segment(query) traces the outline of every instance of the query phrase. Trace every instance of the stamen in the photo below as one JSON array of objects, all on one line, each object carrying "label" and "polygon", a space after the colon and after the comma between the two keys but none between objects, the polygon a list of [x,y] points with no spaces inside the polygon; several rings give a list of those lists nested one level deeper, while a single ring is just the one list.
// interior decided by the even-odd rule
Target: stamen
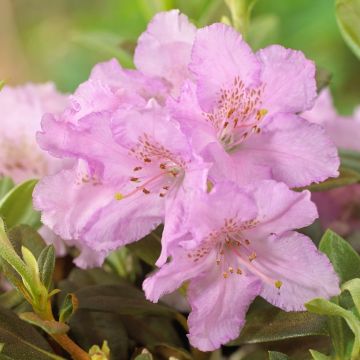
[{"label": "stamen", "polygon": [[145,188],[142,189],[142,190],[144,194],[150,194],[150,191]]},{"label": "stamen", "polygon": [[142,167],[138,166],[134,168],[133,171],[138,171],[142,169]]}]

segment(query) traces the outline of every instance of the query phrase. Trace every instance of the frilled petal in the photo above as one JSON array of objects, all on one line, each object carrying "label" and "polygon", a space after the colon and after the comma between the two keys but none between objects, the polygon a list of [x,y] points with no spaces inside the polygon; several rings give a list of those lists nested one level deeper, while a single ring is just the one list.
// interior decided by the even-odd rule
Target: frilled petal
[{"label": "frilled petal", "polygon": [[214,263],[214,258],[206,258],[196,263],[190,260],[186,253],[182,248],[178,247],[173,256],[170,262],[164,265],[158,270],[146,278],[143,284],[143,289],[148,300],[155,302],[157,302],[163,295],[171,293],[178,288],[185,282],[199,276],[203,273],[206,273],[209,266]]},{"label": "frilled petal", "polygon": [[55,249],[56,255],[56,256],[61,257],[65,255],[66,254],[66,250],[65,241],[59,236],[54,233],[50,228],[46,226],[42,226],[38,231],[42,238],[43,238],[47,245],[53,245]]},{"label": "frilled petal", "polygon": [[180,94],[178,98],[169,97],[167,101],[167,108],[174,119],[178,121],[181,129],[190,140],[192,146],[195,152],[201,153],[206,146],[210,143],[217,143],[216,130],[207,122],[202,110],[197,100],[196,91],[196,85],[192,82],[188,81],[183,86]]},{"label": "frilled petal", "polygon": [[[328,258],[320,252],[309,238],[299,233],[293,232],[287,232],[279,237],[271,236],[265,239],[261,242],[257,242],[251,245],[258,256],[252,263],[273,281],[264,282],[264,287],[262,291],[261,296],[274,305],[288,311],[294,311],[305,310],[304,304],[312,299],[318,297],[329,298],[340,293],[339,280]],[[279,288],[275,286],[275,281],[281,281],[282,285]]]},{"label": "frilled petal", "polygon": [[123,176],[128,177],[128,168],[126,165],[129,161],[127,150],[122,148],[114,141],[110,126],[110,114],[106,112],[102,113],[95,113],[83,118],[76,124],[62,121],[51,115],[44,116],[42,123],[42,131],[37,133],[37,140],[42,149],[46,150],[52,155],[56,157],[80,158],[87,161],[92,171],[95,172],[108,180],[119,180]]},{"label": "frilled petal", "polygon": [[155,98],[160,101],[163,101],[168,91],[167,85],[159,79],[147,76],[136,70],[126,70],[121,67],[117,60],[114,59],[95,65],[88,80],[80,85],[71,97],[71,108],[62,115],[68,121],[75,122],[81,118],[94,112],[113,111],[118,107],[125,106],[130,104],[145,105],[150,98]]},{"label": "frilled petal", "polygon": [[160,157],[170,157],[176,159],[181,158],[185,161],[189,160],[191,156],[190,151],[190,146],[188,141],[184,134],[180,131],[178,124],[170,119],[166,112],[164,112],[162,108],[150,108],[143,109],[122,109],[114,114],[111,121],[111,125],[113,136],[117,143],[123,147],[131,150],[135,145],[139,143],[139,140],[144,134],[147,138],[148,146],[152,146],[156,147]]},{"label": "frilled petal", "polygon": [[177,93],[182,82],[189,77],[188,65],[190,61],[191,50],[197,28],[189,22],[188,18],[184,15],[179,13],[179,10],[171,10],[171,11],[159,13],[153,19],[148,26],[147,30],[139,37],[134,56],[134,61],[137,68],[145,74],[164,78],[173,85],[175,94]]},{"label": "frilled petal", "polygon": [[242,144],[240,149],[232,154],[241,161],[241,157],[247,157],[252,160],[252,164],[257,166],[261,165],[270,167],[272,172],[272,178],[278,181],[285,182],[289,187],[306,186],[313,182],[318,183],[330,177],[338,177],[339,160],[336,148],[332,141],[327,135],[323,128],[316,124],[312,124],[294,115],[286,114],[278,114],[267,124],[262,129],[261,134],[255,134],[250,137]]},{"label": "frilled petal", "polygon": [[188,319],[190,343],[202,351],[211,351],[219,348],[220,346],[237,337],[245,322],[245,316],[250,304],[261,291],[261,282],[251,275],[231,276],[224,279],[215,264],[205,274],[198,276],[190,282],[188,293],[188,299],[192,309]]},{"label": "frilled petal", "polygon": [[84,229],[82,234],[82,238],[86,245],[96,251],[100,251],[109,252],[122,246],[141,239],[157,227],[164,219],[164,199],[157,194],[145,194],[141,192],[125,199],[120,200],[116,200],[113,194],[113,201],[109,203],[95,212]]},{"label": "frilled petal", "polygon": [[[210,193],[203,193],[199,192],[189,208],[187,217],[184,220],[184,226],[191,231],[193,238],[193,245],[197,245],[207,238],[212,231],[216,231],[223,227],[225,221],[232,219],[239,224],[249,220],[255,219],[257,215],[256,205],[251,195],[244,189],[231,182],[223,182],[215,185]],[[185,242],[181,243],[185,246]]]},{"label": "frilled petal", "polygon": [[281,234],[286,231],[301,228],[310,225],[318,216],[315,204],[310,200],[311,194],[309,191],[296,192],[291,190],[284,183],[280,183],[270,180],[259,182],[254,185],[249,187],[251,193],[255,200],[258,210],[257,220],[259,222],[255,228],[247,231],[248,237],[252,239],[259,239],[259,241],[271,234]]},{"label": "frilled petal", "polygon": [[289,112],[294,113],[304,111],[309,109],[313,106],[316,96],[315,66],[313,62],[305,58],[302,52],[284,48],[278,45],[272,45],[257,52],[257,57],[260,61],[262,65],[262,73],[261,78],[262,82],[265,86],[262,98],[262,107],[272,113],[277,112]]},{"label": "frilled petal", "polygon": [[84,228],[93,215],[98,209],[103,207],[113,200],[115,191],[113,188],[100,184],[90,177],[87,165],[83,162],[79,162],[77,166],[72,169],[62,171],[54,175],[43,178],[37,185],[33,195],[34,205],[36,209],[42,211],[42,222],[50,228],[64,239],[78,239],[82,233]]},{"label": "frilled petal", "polygon": [[191,60],[189,67],[193,73],[198,87],[197,91],[199,103],[203,110],[210,112],[214,107],[219,99],[219,93],[221,89],[227,89],[233,85],[235,78],[237,78],[247,86],[258,84],[259,78],[260,66],[259,62],[251,49],[242,38],[241,35],[232,28],[224,24],[219,23],[201,29],[197,32],[193,48]]}]

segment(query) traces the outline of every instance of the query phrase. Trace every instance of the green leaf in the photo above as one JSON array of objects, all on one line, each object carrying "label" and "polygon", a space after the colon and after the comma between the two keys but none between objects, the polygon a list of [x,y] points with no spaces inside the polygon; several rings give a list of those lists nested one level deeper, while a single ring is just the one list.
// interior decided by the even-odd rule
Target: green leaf
[{"label": "green leaf", "polygon": [[67,294],[64,300],[59,313],[59,321],[62,322],[68,322],[73,314],[75,313],[78,307],[78,300],[75,294],[69,293],[71,294]]},{"label": "green leaf", "polygon": [[316,83],[318,92],[319,92],[326,87],[329,86],[332,76],[330,72],[327,70],[321,67],[317,66],[316,69]]},{"label": "green leaf", "polygon": [[331,360],[331,357],[323,354],[317,351],[313,350],[309,350],[311,354],[313,359],[316,360]]},{"label": "green leaf", "polygon": [[289,358],[288,356],[284,354],[279,352],[269,351],[269,360],[288,360]]},{"label": "green leaf", "polygon": [[68,332],[69,328],[66,324],[62,323],[52,320],[44,320],[39,317],[36,313],[32,312],[25,312],[27,313],[23,313],[19,314],[19,317],[23,320],[31,324],[39,327],[49,334],[64,334]]},{"label": "green leaf", "polygon": [[267,306],[263,308],[253,308],[248,312],[246,324],[239,337],[235,340],[229,343],[228,345],[238,345],[246,343],[259,343],[268,342],[314,335],[328,335],[326,327],[326,318],[306,312],[286,312],[274,307]]},{"label": "green leaf", "polygon": [[349,291],[351,295],[356,308],[358,312],[359,315],[360,313],[360,280],[358,277],[357,279],[353,279],[348,281],[342,285],[342,289],[343,291],[345,290]]},{"label": "green leaf", "polygon": [[45,287],[49,290],[51,286],[52,282],[53,274],[55,267],[55,249],[53,245],[49,245],[43,249],[38,258],[38,264],[40,275],[41,282],[42,282]]},{"label": "green leaf", "polygon": [[149,265],[154,266],[160,254],[161,250],[161,236],[158,236],[159,230],[157,229],[139,241],[132,243],[127,245],[127,248],[134,254]]},{"label": "green leaf", "polygon": [[355,55],[360,58],[360,0],[336,0],[336,15],[338,24],[342,34],[349,47],[351,48]]},{"label": "green leaf", "polygon": [[321,315],[334,316],[338,316],[343,318],[346,322],[352,331],[354,335],[354,340],[352,352],[352,358],[356,358],[360,356],[360,322],[354,314],[350,310],[346,310],[336,304],[321,298],[317,298],[305,304],[306,308],[310,311]]},{"label": "green leaf", "polygon": [[79,309],[84,309],[93,311],[110,312],[125,315],[152,315],[173,316],[175,311],[172,309],[163,305],[158,304],[154,304],[146,300],[142,291],[128,284],[115,284],[113,285],[96,285],[83,288],[75,292],[75,294],[79,301]]},{"label": "green leaf", "polygon": [[360,176],[360,152],[349,150],[340,149],[339,152],[340,157],[341,161],[341,166],[345,168],[347,168],[354,171],[355,172]]},{"label": "green leaf", "polygon": [[10,177],[1,177],[0,180],[0,199],[1,199],[16,185]]},{"label": "green leaf", "polygon": [[21,224],[27,224],[35,228],[39,228],[41,224],[40,220],[40,216],[39,212],[35,211],[32,204],[32,193],[35,186],[38,180],[29,180],[19,185],[18,185],[9,191],[0,201],[0,215],[4,220],[8,228],[10,229],[15,226]]},{"label": "green leaf", "polygon": [[259,16],[255,17],[250,23],[248,33],[248,38],[247,40],[253,50],[257,50],[262,48],[275,41],[279,32],[280,24],[280,20],[278,16],[273,14],[266,14]]},{"label": "green leaf", "polygon": [[327,230],[323,236],[321,240],[319,245],[319,249],[328,256],[335,270],[339,276],[342,283],[352,279],[360,277],[360,257],[358,253],[352,248],[348,242],[347,242],[334,232],[331,230]]},{"label": "green leaf", "polygon": [[80,45],[89,49],[103,54],[109,57],[115,57],[120,63],[123,67],[130,68],[134,67],[131,54],[125,47],[126,42],[117,34],[106,32],[98,32],[82,33],[74,33],[72,37],[72,41]]},{"label": "green leaf", "polygon": [[12,359],[19,360],[27,360],[31,359],[42,360],[49,360],[51,359],[64,360],[64,359],[54,354],[51,347],[47,342],[32,326],[21,320],[12,312],[0,307],[0,342],[5,344],[2,349],[1,355],[7,356]]},{"label": "green leaf", "polygon": [[136,360],[153,360],[153,356],[152,355],[147,349],[143,349],[142,353],[136,356],[135,359]]}]

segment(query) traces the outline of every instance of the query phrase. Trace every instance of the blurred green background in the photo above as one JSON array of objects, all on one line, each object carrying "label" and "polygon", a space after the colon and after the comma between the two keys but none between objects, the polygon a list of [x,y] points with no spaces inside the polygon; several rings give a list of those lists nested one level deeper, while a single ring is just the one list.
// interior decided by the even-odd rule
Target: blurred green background
[{"label": "blurred green background", "polygon": [[[228,12],[223,0],[38,0],[0,0],[0,78],[11,84],[18,84],[29,81],[41,82],[53,80],[62,91],[70,92],[74,90],[78,84],[86,79],[92,66],[98,62],[115,56],[120,59],[124,66],[131,66],[131,55],[138,36],[145,28],[147,23],[154,13],[163,9],[178,8],[186,14],[200,27],[219,20]],[[333,91],[336,105],[342,113],[350,113],[354,105],[360,104],[360,62],[347,47],[340,34],[335,17],[334,0],[258,0],[253,11],[249,40],[254,48],[259,48],[272,43],[279,43],[285,46],[302,50],[310,58],[316,61],[317,65],[329,71],[332,75],[331,87]]]}]

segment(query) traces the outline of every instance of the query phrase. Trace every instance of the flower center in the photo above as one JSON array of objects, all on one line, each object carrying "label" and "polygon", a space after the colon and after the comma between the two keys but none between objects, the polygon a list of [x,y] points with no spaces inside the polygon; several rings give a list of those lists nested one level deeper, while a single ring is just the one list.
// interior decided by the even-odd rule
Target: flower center
[{"label": "flower center", "polygon": [[179,155],[175,154],[153,139],[145,132],[139,139],[137,144],[130,150],[130,155],[136,159],[136,166],[132,169],[132,173],[129,178],[132,189],[128,193],[124,194],[118,192],[114,195],[116,200],[122,200],[140,192],[146,195],[153,193],[158,193],[160,197],[165,197],[167,193],[175,183],[177,179],[181,179],[184,174],[186,163]]},{"label": "flower center", "polygon": [[226,279],[230,276],[235,275],[241,275],[247,272],[255,274],[265,282],[274,286],[280,290],[282,282],[268,276],[257,260],[258,256],[251,245],[251,241],[245,237],[243,231],[255,227],[259,222],[255,219],[238,224],[235,219],[225,219],[224,226],[218,230],[211,232],[205,240],[203,245],[195,250],[188,253],[188,257],[195,263],[209,254],[212,250],[216,250],[216,265],[220,270],[224,279]]},{"label": "flower center", "polygon": [[261,108],[261,97],[264,87],[262,86],[255,88],[247,88],[239,77],[235,77],[233,84],[230,88],[222,89],[220,91],[219,97],[216,108],[210,113],[203,114],[216,130],[218,139],[222,144],[226,151],[230,151],[243,142],[249,135],[261,132],[259,124],[267,113],[267,110]]}]

